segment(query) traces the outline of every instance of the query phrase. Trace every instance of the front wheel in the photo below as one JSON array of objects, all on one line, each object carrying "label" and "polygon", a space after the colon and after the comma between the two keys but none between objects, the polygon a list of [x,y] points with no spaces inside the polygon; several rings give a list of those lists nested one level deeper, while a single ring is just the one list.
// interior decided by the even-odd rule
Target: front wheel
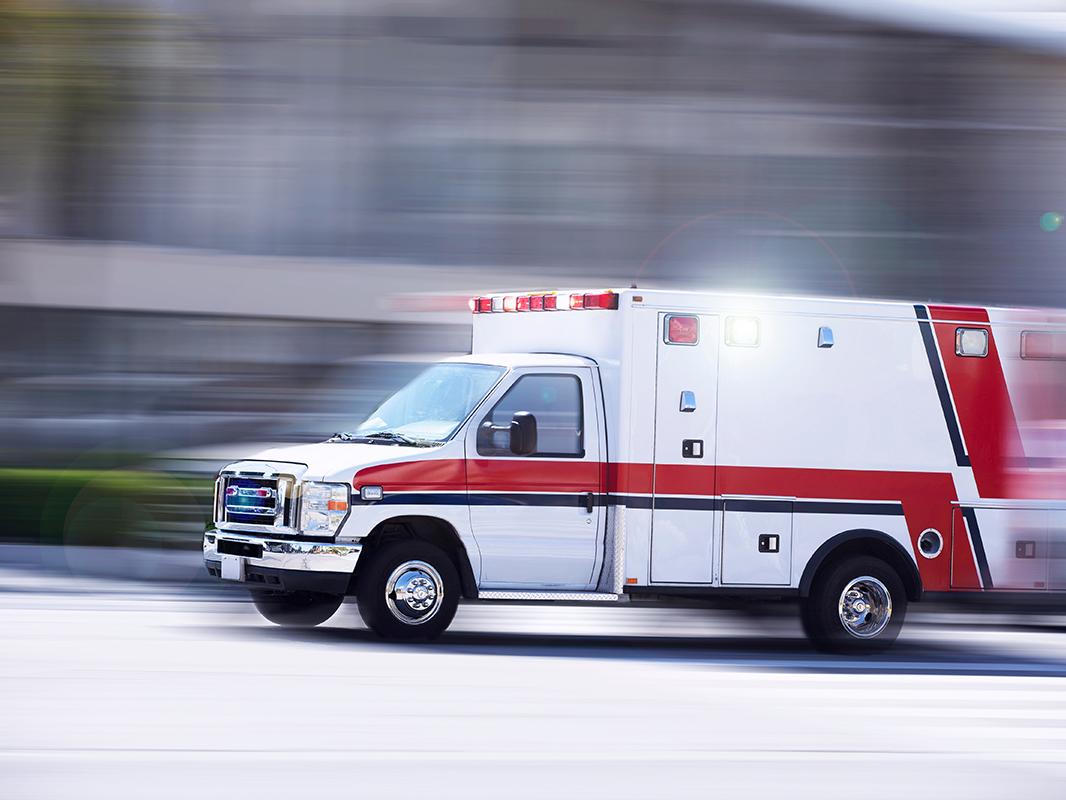
[{"label": "front wheel", "polygon": [[887,649],[895,641],[902,626],[907,606],[907,598],[902,581],[892,567],[880,559],[866,556],[857,556],[844,559],[828,567],[816,579],[802,607],[802,621],[807,635],[818,649],[828,652],[845,653],[868,653]]},{"label": "front wheel", "polygon": [[361,565],[356,578],[356,594],[360,613],[365,623],[383,639],[434,639],[444,632],[453,619],[458,605],[460,586],[458,571],[448,555],[441,549],[427,542],[406,540],[386,544]]},{"label": "front wheel", "polygon": [[269,621],[278,625],[288,627],[313,627],[326,621],[334,615],[343,601],[343,596],[307,591],[279,592],[264,592],[252,591],[252,598],[257,610]]}]

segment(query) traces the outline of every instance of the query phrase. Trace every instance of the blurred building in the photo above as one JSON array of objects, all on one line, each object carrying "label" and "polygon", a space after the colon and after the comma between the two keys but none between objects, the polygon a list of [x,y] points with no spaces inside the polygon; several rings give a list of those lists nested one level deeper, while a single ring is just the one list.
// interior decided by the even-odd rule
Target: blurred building
[{"label": "blurred building", "polygon": [[[255,434],[265,423],[197,425],[194,416],[223,403],[238,412],[258,397],[270,416],[307,412],[306,377],[353,354],[465,347],[461,315],[432,317],[446,327],[397,335],[389,298],[404,291],[463,292],[475,288],[573,282],[685,284],[805,293],[849,294],[1010,304],[1066,305],[1059,211],[1066,211],[1066,45],[1040,22],[995,22],[963,13],[915,13],[897,2],[612,1],[362,0],[154,0],[103,2],[0,2],[0,303],[6,304],[0,362],[7,377],[0,412],[10,422],[38,412],[41,436],[60,418],[87,432],[85,418],[179,420],[177,438],[158,435],[165,426],[133,426],[140,448]],[[65,382],[71,372],[95,376],[91,392]]]}]

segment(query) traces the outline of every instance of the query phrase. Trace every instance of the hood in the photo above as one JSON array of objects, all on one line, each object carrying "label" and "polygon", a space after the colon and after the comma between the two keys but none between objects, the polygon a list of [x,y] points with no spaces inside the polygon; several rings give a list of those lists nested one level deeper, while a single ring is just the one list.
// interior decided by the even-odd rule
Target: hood
[{"label": "hood", "polygon": [[350,442],[322,442],[318,443],[268,449],[251,456],[247,460],[263,461],[278,465],[291,464],[301,464],[307,466],[307,472],[302,476],[304,480],[351,483],[355,472],[362,468],[381,464],[420,460],[435,449],[408,447],[400,445],[379,445]]}]

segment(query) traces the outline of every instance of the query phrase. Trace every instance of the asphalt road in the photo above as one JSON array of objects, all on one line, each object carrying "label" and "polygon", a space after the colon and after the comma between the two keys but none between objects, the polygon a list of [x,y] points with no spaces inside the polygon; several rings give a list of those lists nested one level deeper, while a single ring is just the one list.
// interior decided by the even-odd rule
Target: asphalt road
[{"label": "asphalt road", "polygon": [[829,798],[879,797],[1058,798],[1066,796],[1066,636],[1054,625],[1007,629],[983,617],[916,615],[892,654],[874,659],[826,657],[809,650],[788,612],[752,619],[702,610],[464,605],[452,630],[436,645],[393,645],[379,642],[362,627],[354,606],[346,605],[325,627],[304,631],[286,631],[262,622],[238,592],[223,594],[103,581],[67,580],[0,571],[0,797],[10,800],[53,798],[309,798],[313,797],[448,798],[604,797]]}]

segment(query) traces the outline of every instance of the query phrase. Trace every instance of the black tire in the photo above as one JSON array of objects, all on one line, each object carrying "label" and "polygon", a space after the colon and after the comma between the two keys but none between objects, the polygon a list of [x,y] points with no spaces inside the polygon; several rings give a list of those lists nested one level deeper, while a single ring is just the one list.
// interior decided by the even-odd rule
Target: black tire
[{"label": "black tire", "polygon": [[[801,616],[805,632],[817,649],[825,652],[859,654],[883,651],[892,645],[898,635],[904,621],[908,602],[903,583],[896,571],[888,564],[880,559],[868,556],[851,556],[827,565],[817,575],[809,595],[803,602]],[[881,610],[886,606],[877,602],[883,588],[889,596],[888,619],[881,628],[880,621],[884,614],[871,611],[864,617],[841,609],[842,595],[852,583],[863,578],[873,578],[862,582],[854,587],[858,593],[850,596],[865,604],[871,597]],[[849,617],[852,621],[850,630],[843,617]]]},{"label": "black tire", "polygon": [[[385,544],[359,565],[356,580],[356,594],[360,615],[369,628],[382,638],[396,640],[431,640],[440,636],[450,624],[456,612],[461,591],[459,575],[456,566],[445,552],[431,543],[417,540],[404,540]],[[389,584],[395,578],[395,587],[407,588],[403,596],[389,590]],[[426,601],[431,586],[434,600],[423,609],[413,607]],[[414,595],[421,589],[423,597]]]},{"label": "black tire", "polygon": [[261,615],[272,623],[287,627],[312,627],[320,624],[331,618],[339,608],[344,596],[308,591],[280,592],[260,592],[253,591],[252,596],[254,604]]}]

